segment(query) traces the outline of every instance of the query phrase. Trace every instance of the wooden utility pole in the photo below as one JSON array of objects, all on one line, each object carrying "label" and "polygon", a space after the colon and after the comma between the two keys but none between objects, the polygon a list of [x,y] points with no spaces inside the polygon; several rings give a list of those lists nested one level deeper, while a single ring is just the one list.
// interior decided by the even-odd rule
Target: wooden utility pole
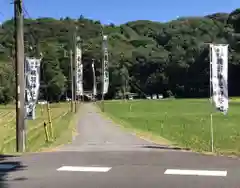
[{"label": "wooden utility pole", "polygon": [[71,84],[71,112],[73,112],[74,98],[74,85],[73,70],[73,52],[71,48],[69,51],[70,65],[70,70]]},{"label": "wooden utility pole", "polygon": [[101,84],[102,89],[101,104],[102,110],[104,113],[104,55],[103,42],[103,38],[104,36],[103,31],[103,27],[101,32],[102,40],[102,50],[103,56],[102,57],[101,72],[101,78],[102,86]]},{"label": "wooden utility pole", "polygon": [[76,44],[77,46],[76,39],[76,33],[77,27],[73,28],[75,29],[73,33],[73,45],[74,53],[73,68],[73,75],[74,91],[74,95],[75,109],[74,111],[76,114],[77,110],[77,100],[76,91],[77,87],[76,78],[77,74],[76,73],[77,69],[76,68],[76,60],[77,62],[76,53]]},{"label": "wooden utility pole", "polygon": [[25,109],[24,105],[25,101],[25,87],[24,66],[24,48],[23,27],[23,23],[22,0],[14,0],[14,8],[15,30],[15,65],[16,87],[16,148],[17,152],[24,152],[25,150],[25,140],[26,142],[25,133]]},{"label": "wooden utility pole", "polygon": [[101,72],[102,86],[102,97],[101,98],[102,110],[104,113],[104,80],[105,82],[104,75],[104,58],[102,61],[102,72],[101,70],[102,74]]},{"label": "wooden utility pole", "polygon": [[[71,30],[70,35],[70,39],[69,54],[70,58],[71,76],[71,95],[72,93],[71,100],[71,111],[74,112],[72,111],[76,112],[77,110],[76,92],[76,32],[77,28],[75,27],[74,26]],[[75,108],[74,106],[75,104]]]}]

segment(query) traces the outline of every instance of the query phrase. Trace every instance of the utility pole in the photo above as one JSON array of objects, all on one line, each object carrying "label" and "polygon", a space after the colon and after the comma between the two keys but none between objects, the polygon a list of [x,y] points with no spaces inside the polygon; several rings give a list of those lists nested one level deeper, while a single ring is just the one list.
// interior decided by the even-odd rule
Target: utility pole
[{"label": "utility pole", "polygon": [[70,64],[70,70],[71,84],[71,112],[73,112],[74,98],[74,86],[73,71],[73,53],[72,49],[69,50]]},{"label": "utility pole", "polygon": [[103,57],[102,64],[102,72],[101,76],[102,80],[102,99],[101,97],[102,110],[104,113],[104,62],[105,64],[104,59]]},{"label": "utility pole", "polygon": [[[69,51],[70,61],[70,65],[71,71],[70,69],[71,83],[71,109],[72,113],[74,111],[76,112],[76,80],[76,74],[75,70],[76,64],[76,32],[76,27],[73,28],[75,29],[71,29],[70,36],[70,42]],[[74,109],[74,105],[75,103],[75,107]]]},{"label": "utility pole", "polygon": [[77,94],[76,96],[77,84],[76,80],[77,72],[76,66],[77,56],[76,51],[78,43],[77,45],[77,39],[76,32],[78,28],[79,27],[75,27],[74,33],[73,36],[73,41],[74,57],[73,72],[74,88],[74,94],[75,110],[75,114],[77,111]]},{"label": "utility pole", "polygon": [[128,77],[127,79],[128,71],[127,73],[128,69],[126,67],[125,62],[123,57],[124,57],[123,53],[121,53],[120,59],[121,57],[120,63],[121,75],[122,79],[121,77],[122,86],[123,94],[122,98],[125,100],[126,100],[126,94],[128,83],[127,85],[128,81],[127,83]]},{"label": "utility pole", "polygon": [[25,109],[24,105],[25,101],[25,87],[24,66],[24,46],[23,29],[23,25],[22,0],[14,0],[14,8],[15,30],[15,69],[16,83],[16,148],[17,152],[24,152],[25,150]]}]

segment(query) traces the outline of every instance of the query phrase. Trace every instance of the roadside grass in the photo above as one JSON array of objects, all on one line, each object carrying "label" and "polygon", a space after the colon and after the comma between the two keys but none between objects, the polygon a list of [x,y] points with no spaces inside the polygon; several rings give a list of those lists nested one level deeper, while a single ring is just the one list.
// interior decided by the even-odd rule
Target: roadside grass
[{"label": "roadside grass", "polygon": [[211,152],[210,113],[213,112],[214,143],[214,151],[219,154],[240,155],[240,127],[238,123],[240,120],[240,102],[230,102],[229,113],[225,116],[219,112],[216,112],[210,104],[209,99],[204,100],[192,99],[175,99],[173,100],[166,100],[156,101],[152,100],[132,101],[105,101],[105,113],[126,128],[139,131],[144,133],[153,135],[152,139],[161,137],[169,141],[169,143],[185,148],[189,148],[198,152]]},{"label": "roadside grass", "polygon": [[[70,108],[69,103],[57,103],[55,104],[50,104],[51,113],[53,129],[53,134],[54,138],[50,142],[46,142],[46,137],[44,129],[44,122],[48,123],[48,119],[47,108],[45,104],[43,107],[43,114],[42,114],[40,105],[37,106],[36,113],[36,120],[27,120],[26,122],[27,132],[27,136],[26,151],[31,152],[40,151],[44,149],[54,147],[61,144],[67,143],[72,140],[72,132],[75,124],[74,124],[77,114],[70,112]],[[6,106],[0,106],[0,134],[1,132],[0,141],[0,145],[1,153],[15,153],[16,138],[15,133],[16,135],[15,122],[15,105],[8,105]]]}]

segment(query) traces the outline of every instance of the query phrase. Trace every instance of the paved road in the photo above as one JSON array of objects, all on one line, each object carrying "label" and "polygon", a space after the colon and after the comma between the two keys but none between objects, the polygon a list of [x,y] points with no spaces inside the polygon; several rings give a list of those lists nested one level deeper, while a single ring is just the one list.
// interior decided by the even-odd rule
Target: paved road
[{"label": "paved road", "polygon": [[[238,188],[240,184],[239,173],[240,175],[240,160],[223,157],[216,157],[203,155],[185,151],[178,151],[166,149],[151,149],[146,147],[154,144],[137,138],[133,135],[124,132],[110,122],[102,118],[94,111],[94,107],[89,104],[85,106],[86,113],[79,122],[79,127],[80,134],[74,140],[72,144],[62,147],[58,151],[50,153],[34,154],[30,154],[20,157],[10,157],[3,161],[11,163],[19,161],[22,168],[8,172],[3,172],[3,176],[4,181],[0,182],[0,187],[19,188],[67,188],[65,187],[77,188],[81,187],[88,188],[144,188],[148,187],[155,188],[189,188]],[[198,174],[198,176],[194,175],[189,174]]]},{"label": "paved road", "polygon": [[125,132],[121,130],[118,126],[114,125],[111,121],[106,118],[103,118],[98,110],[94,105],[90,104],[85,104],[84,109],[84,115],[80,120],[78,125],[78,130],[79,136],[75,137],[72,144],[65,146],[60,149],[62,151],[93,151],[100,150],[98,151],[107,150],[118,150],[116,151],[125,150],[131,150],[137,147],[152,144],[149,142],[141,139],[134,136],[130,133]]}]

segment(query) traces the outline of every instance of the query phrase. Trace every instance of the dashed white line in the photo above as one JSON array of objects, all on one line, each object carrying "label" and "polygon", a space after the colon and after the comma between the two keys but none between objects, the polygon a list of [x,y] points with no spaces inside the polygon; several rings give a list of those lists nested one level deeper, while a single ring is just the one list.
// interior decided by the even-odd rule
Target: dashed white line
[{"label": "dashed white line", "polygon": [[78,172],[107,172],[112,169],[110,168],[112,167],[92,167],[76,166],[63,166],[59,168],[58,167],[57,171],[71,171],[75,172],[73,171]]},{"label": "dashed white line", "polygon": [[164,174],[169,175],[190,175],[195,176],[193,175],[198,176],[219,176],[224,177],[222,176],[227,176],[227,171],[218,171],[202,170],[190,170],[174,169],[167,169],[164,173]]}]

